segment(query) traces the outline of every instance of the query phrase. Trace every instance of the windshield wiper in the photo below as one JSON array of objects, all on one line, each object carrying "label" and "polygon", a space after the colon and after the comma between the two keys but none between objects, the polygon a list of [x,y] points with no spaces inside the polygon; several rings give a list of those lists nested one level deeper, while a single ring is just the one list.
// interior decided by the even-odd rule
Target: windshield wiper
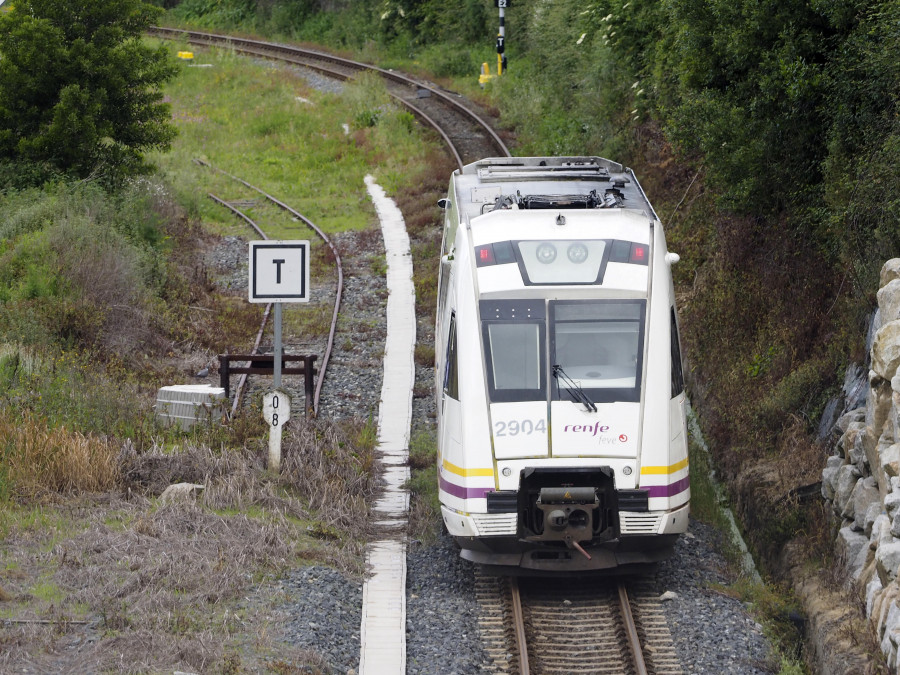
[{"label": "windshield wiper", "polygon": [[574,401],[582,403],[588,412],[597,412],[597,408],[595,404],[583,390],[579,384],[570,378],[559,364],[552,365],[552,374],[557,380],[562,382],[564,386],[572,397]]}]

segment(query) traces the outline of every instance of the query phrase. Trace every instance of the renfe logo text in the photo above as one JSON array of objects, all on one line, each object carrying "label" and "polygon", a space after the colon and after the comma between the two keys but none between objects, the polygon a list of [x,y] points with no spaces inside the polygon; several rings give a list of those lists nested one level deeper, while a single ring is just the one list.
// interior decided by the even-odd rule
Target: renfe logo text
[{"label": "renfe logo text", "polygon": [[596,436],[598,432],[603,434],[609,430],[609,425],[601,425],[599,421],[592,426],[590,425],[565,425],[564,432],[569,432],[570,430],[575,433],[591,433],[592,436]]}]

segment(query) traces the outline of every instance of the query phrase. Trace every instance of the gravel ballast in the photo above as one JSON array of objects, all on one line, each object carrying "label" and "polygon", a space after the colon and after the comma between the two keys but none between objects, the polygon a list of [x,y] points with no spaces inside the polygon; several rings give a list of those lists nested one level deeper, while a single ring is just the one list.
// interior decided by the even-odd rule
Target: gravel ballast
[{"label": "gravel ballast", "polygon": [[[750,616],[744,603],[716,589],[717,584],[728,584],[731,580],[720,551],[720,533],[705,524],[691,520],[689,532],[678,540],[675,557],[661,564],[655,576],[650,577],[658,593],[672,598],[661,603],[685,674],[758,675],[777,672],[770,647],[759,624]],[[410,542],[407,560],[407,674],[412,675],[477,675],[491,666],[481,646],[478,624],[479,606],[475,596],[474,565],[461,559],[453,541],[446,536],[434,546]],[[320,653],[334,673],[355,673],[359,663],[359,636],[362,584],[326,567],[312,567],[292,572],[280,585],[288,600],[280,609],[286,618],[284,640],[292,645]]]}]

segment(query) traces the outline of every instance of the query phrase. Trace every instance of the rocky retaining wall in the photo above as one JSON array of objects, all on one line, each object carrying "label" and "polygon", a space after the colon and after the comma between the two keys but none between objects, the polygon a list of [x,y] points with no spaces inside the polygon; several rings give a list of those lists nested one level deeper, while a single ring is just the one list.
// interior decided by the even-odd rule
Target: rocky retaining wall
[{"label": "rocky retaining wall", "polygon": [[891,668],[897,670],[900,641],[900,465],[900,258],[889,260],[882,268],[869,375],[869,388],[866,404],[843,414],[836,425],[841,435],[823,473],[822,494],[843,522],[837,539],[838,551],[845,564],[849,582],[865,595],[866,612]]}]

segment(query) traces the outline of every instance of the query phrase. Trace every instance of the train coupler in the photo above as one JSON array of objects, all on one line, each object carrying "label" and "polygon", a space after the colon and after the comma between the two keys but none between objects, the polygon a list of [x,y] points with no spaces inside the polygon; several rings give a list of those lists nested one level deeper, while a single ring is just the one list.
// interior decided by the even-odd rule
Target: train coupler
[{"label": "train coupler", "polygon": [[519,495],[519,532],[522,539],[535,542],[559,542],[591,559],[580,543],[594,543],[614,538],[618,529],[615,504],[615,492],[612,472],[605,468],[587,471],[526,469],[522,474]]}]

